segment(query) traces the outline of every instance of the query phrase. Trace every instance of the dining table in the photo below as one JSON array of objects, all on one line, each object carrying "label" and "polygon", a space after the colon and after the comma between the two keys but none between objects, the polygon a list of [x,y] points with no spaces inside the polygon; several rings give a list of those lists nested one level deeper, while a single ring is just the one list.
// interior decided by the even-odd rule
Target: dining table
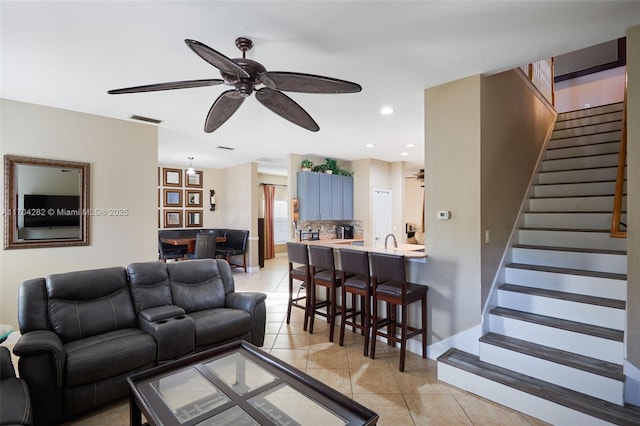
[{"label": "dining table", "polygon": [[[194,253],[195,249],[196,237],[194,236],[192,237],[178,237],[180,238],[163,237],[159,240],[164,243],[173,245],[178,246],[187,245],[187,253]],[[222,236],[216,236],[216,243],[223,243],[227,241],[226,237]]]}]

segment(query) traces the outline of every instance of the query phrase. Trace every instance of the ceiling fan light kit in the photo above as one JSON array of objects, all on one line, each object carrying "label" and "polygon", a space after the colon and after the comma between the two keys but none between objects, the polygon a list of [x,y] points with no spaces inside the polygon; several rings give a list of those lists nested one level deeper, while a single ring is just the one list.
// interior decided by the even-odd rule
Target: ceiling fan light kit
[{"label": "ceiling fan light kit", "polygon": [[267,71],[264,66],[257,62],[246,58],[246,52],[253,47],[252,41],[245,37],[238,37],[235,42],[236,46],[242,53],[242,58],[231,59],[202,43],[188,38],[184,41],[192,51],[220,71],[222,79],[207,79],[180,81],[154,84],[109,90],[108,94],[119,94],[203,87],[223,84],[234,88],[224,92],[215,100],[206,117],[204,131],[210,134],[227,121],[255,90],[257,100],[268,109],[289,121],[310,131],[317,132],[320,128],[310,115],[292,99],[282,91],[305,93],[325,94],[356,93],[362,90],[360,84],[323,76],[292,72]]}]

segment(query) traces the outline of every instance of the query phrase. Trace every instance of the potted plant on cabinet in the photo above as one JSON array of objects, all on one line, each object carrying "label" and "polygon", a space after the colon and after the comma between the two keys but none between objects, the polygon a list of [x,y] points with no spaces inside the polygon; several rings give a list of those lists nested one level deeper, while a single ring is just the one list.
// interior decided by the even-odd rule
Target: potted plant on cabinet
[{"label": "potted plant on cabinet", "polygon": [[311,171],[313,167],[313,163],[309,160],[308,159],[304,159],[301,163],[301,167],[302,171]]},{"label": "potted plant on cabinet", "polygon": [[337,165],[337,163],[335,159],[327,158],[325,160],[325,173],[332,174],[337,174],[339,173],[339,169]]}]

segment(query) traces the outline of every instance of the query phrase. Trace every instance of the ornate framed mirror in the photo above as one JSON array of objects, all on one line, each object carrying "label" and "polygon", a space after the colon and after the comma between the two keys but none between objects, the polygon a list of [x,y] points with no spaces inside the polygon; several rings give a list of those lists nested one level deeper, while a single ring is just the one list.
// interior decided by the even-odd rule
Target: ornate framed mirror
[{"label": "ornate framed mirror", "polygon": [[89,191],[90,164],[85,163],[17,156],[4,155],[5,194],[4,219],[4,249],[13,249],[89,245],[90,206]]}]

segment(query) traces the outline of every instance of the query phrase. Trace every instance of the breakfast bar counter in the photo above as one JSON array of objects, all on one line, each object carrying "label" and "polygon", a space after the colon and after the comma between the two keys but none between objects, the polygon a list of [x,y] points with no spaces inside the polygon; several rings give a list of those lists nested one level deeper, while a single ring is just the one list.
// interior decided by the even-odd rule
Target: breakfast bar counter
[{"label": "breakfast bar counter", "polygon": [[392,254],[397,255],[404,255],[407,260],[412,260],[425,259],[427,256],[424,245],[410,244],[398,244],[397,248],[392,246],[387,248],[357,245],[352,243],[364,242],[364,239],[330,239],[322,240],[311,240],[303,241],[301,242],[310,245],[317,245],[331,247],[337,250],[344,248],[361,251]]}]

